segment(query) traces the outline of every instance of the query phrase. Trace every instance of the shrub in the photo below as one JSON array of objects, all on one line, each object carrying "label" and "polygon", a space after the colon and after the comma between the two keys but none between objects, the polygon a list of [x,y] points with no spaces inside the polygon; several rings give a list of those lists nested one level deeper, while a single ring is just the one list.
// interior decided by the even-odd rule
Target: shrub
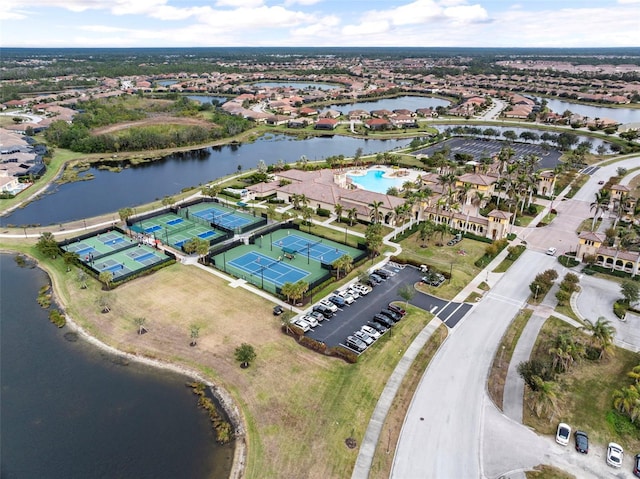
[{"label": "shrub", "polygon": [[323,217],[330,217],[331,213],[328,209],[321,208],[317,208],[316,213],[318,216]]},{"label": "shrub", "polygon": [[329,355],[340,358],[350,363],[355,364],[358,360],[358,355],[352,351],[346,348],[341,346],[337,346],[329,349],[327,351]]},{"label": "shrub", "polygon": [[561,289],[555,294],[556,298],[558,301],[558,305],[563,306],[564,306],[569,302],[570,296],[570,292],[569,292],[565,290]]},{"label": "shrub", "polygon": [[306,336],[301,336],[298,343],[314,351],[325,354],[327,347],[325,343]]},{"label": "shrub", "polygon": [[618,301],[614,302],[613,309],[614,314],[620,319],[624,318],[628,310],[628,305],[622,300],[616,300]]}]

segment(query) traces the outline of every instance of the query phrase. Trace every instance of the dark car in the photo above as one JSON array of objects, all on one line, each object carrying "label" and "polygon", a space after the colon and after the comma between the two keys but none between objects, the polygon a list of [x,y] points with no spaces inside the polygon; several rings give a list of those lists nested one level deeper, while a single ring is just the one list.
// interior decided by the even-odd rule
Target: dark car
[{"label": "dark car", "polygon": [[640,454],[636,454],[634,460],[634,467],[633,472],[635,476],[640,477]]},{"label": "dark car", "polygon": [[381,278],[378,276],[373,274],[369,276],[367,282],[370,286],[374,286],[380,284],[381,282]]},{"label": "dark car", "polygon": [[394,303],[390,303],[388,306],[388,309],[397,313],[403,316],[406,315],[406,310],[405,310],[402,308],[393,304]]},{"label": "dark car", "polygon": [[577,430],[574,434],[575,444],[575,449],[579,452],[587,455],[589,446],[588,437],[586,433],[582,431]]},{"label": "dark car", "polygon": [[313,311],[316,311],[321,313],[326,318],[330,318],[334,316],[334,313],[328,308],[322,305],[318,304],[313,307]]},{"label": "dark car", "polygon": [[374,274],[383,278],[384,279],[388,279],[390,276],[390,274],[386,271],[382,269],[379,269],[374,271]]},{"label": "dark car", "polygon": [[335,295],[330,295],[327,299],[337,306],[340,307],[344,307],[346,304],[345,300],[339,296]]},{"label": "dark car", "polygon": [[276,305],[273,309],[273,315],[281,315],[284,311],[284,310],[280,305]]},{"label": "dark car", "polygon": [[403,317],[399,314],[388,309],[383,309],[380,313],[388,317],[393,321],[398,323],[401,319]]},{"label": "dark car", "polygon": [[378,314],[374,315],[373,320],[383,325],[388,328],[391,328],[394,324],[394,322],[387,317],[381,314]]},{"label": "dark car", "polygon": [[381,276],[374,273],[372,273],[369,277],[375,280],[379,283],[380,283],[386,280]]},{"label": "dark car", "polygon": [[378,322],[374,321],[368,321],[367,324],[377,331],[382,334],[388,330],[388,328],[382,324]]}]

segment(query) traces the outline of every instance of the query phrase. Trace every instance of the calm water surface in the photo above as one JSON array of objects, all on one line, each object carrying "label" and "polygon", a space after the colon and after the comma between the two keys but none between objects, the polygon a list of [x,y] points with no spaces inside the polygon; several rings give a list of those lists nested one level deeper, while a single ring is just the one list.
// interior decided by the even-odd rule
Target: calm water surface
[{"label": "calm water surface", "polygon": [[2,394],[0,404],[0,438],[1,478],[6,479],[45,479],[182,478],[226,478],[229,474],[234,446],[217,446],[208,418],[196,406],[196,398],[184,385],[189,379],[179,375],[132,363],[127,366],[119,365],[113,356],[101,352],[83,340],[72,342],[64,338],[70,328],[58,329],[48,321],[48,312],[36,304],[37,290],[49,280],[42,270],[17,267],[13,255],[0,254],[0,381]]},{"label": "calm water surface", "polygon": [[408,179],[404,178],[398,178],[384,177],[385,172],[383,171],[370,170],[364,175],[347,175],[351,178],[352,182],[369,191],[385,194],[390,188],[395,187],[400,189],[405,181]]},{"label": "calm water surface", "polygon": [[330,105],[320,111],[325,111],[331,109],[340,111],[343,114],[348,114],[349,111],[356,110],[364,110],[369,112],[373,110],[388,110],[392,111],[398,109],[406,109],[412,111],[422,108],[431,108],[435,109],[439,106],[447,107],[452,102],[438,98],[417,96],[403,96],[401,97],[360,102],[345,104]]},{"label": "calm water surface", "polygon": [[[635,122],[640,122],[640,109],[622,108],[614,108],[586,105],[555,99],[545,98],[548,107],[554,112],[560,114],[568,110],[573,113],[592,118],[610,119],[615,120],[623,124]],[[538,101],[542,101],[542,98],[536,97]]]},{"label": "calm water surface", "polygon": [[52,186],[40,199],[0,219],[0,225],[50,225],[115,212],[113,220],[117,220],[117,211],[124,207],[133,207],[175,194],[186,188],[197,186],[235,172],[256,167],[261,159],[269,166],[281,159],[288,163],[295,163],[304,155],[310,160],[319,160],[336,155],[354,156],[358,148],[362,148],[364,155],[387,151],[408,145],[411,140],[370,140],[345,137],[315,138],[299,140],[283,135],[266,135],[251,143],[213,147],[171,155],[161,160],[114,172],[92,168],[87,172],[96,176],[91,180]]},{"label": "calm water surface", "polygon": [[336,89],[341,88],[341,85],[336,85],[323,83],[309,82],[259,82],[251,84],[257,87],[272,88],[293,88],[303,90],[307,89],[324,90],[332,90]]}]

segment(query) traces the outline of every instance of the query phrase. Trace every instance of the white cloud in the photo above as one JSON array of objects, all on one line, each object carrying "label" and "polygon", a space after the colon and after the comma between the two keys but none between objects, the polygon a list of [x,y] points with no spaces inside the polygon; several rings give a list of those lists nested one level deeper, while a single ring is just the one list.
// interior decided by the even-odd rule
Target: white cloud
[{"label": "white cloud", "polygon": [[110,26],[102,25],[81,25],[77,28],[82,31],[86,31],[98,33],[112,33],[131,32],[131,30],[129,29]]},{"label": "white cloud", "polygon": [[361,36],[384,33],[388,31],[390,27],[388,22],[384,20],[378,21],[364,22],[357,25],[348,25],[342,28],[342,34],[348,36],[355,36],[360,38],[361,44],[367,44],[367,39]]},{"label": "white cloud", "polygon": [[323,1],[324,0],[285,0],[283,4],[288,7],[298,4],[299,5],[308,6],[317,4]]},{"label": "white cloud", "polygon": [[640,0],[617,0],[619,4],[640,4]]},{"label": "white cloud", "polygon": [[259,7],[264,5],[263,0],[218,0],[215,5],[217,7],[223,7],[244,8],[254,8]]},{"label": "white cloud", "polygon": [[340,23],[340,18],[336,16],[331,15],[322,18],[312,24],[298,28],[293,29],[291,33],[293,37],[297,37],[318,38],[316,37],[327,38],[331,37],[335,39],[335,29]]},{"label": "white cloud", "polygon": [[490,19],[489,18],[487,11],[479,5],[473,5],[471,6],[457,6],[446,8],[444,11],[444,15],[449,19],[457,23],[461,23],[465,24],[467,23],[484,22]]}]

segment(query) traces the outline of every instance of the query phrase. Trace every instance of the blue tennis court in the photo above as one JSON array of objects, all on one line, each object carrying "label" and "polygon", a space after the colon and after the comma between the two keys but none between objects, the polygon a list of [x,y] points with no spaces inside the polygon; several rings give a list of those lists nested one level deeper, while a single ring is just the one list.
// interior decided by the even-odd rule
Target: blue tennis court
[{"label": "blue tennis court", "polygon": [[152,233],[162,229],[162,227],[158,225],[155,225],[150,227],[144,228],[144,232],[147,233]]},{"label": "blue tennis court", "polygon": [[216,225],[231,229],[238,228],[246,225],[252,223],[252,220],[236,214],[232,211],[229,211],[213,207],[209,207],[209,208],[191,213],[197,217],[205,220]]},{"label": "blue tennis court", "polygon": [[181,218],[176,218],[166,222],[167,225],[173,226],[177,224],[179,224],[183,222],[183,219]]},{"label": "blue tennis court", "polygon": [[280,287],[287,282],[294,283],[310,275],[310,273],[294,266],[287,264],[256,252],[249,252],[226,263],[251,275],[255,275]]},{"label": "blue tennis court", "polygon": [[323,263],[330,264],[345,255],[349,254],[348,252],[339,248],[328,246],[322,243],[322,238],[313,242],[306,238],[295,234],[291,234],[273,242],[273,246],[283,249],[284,252],[291,253],[299,253],[305,255],[308,253],[310,258]]}]

